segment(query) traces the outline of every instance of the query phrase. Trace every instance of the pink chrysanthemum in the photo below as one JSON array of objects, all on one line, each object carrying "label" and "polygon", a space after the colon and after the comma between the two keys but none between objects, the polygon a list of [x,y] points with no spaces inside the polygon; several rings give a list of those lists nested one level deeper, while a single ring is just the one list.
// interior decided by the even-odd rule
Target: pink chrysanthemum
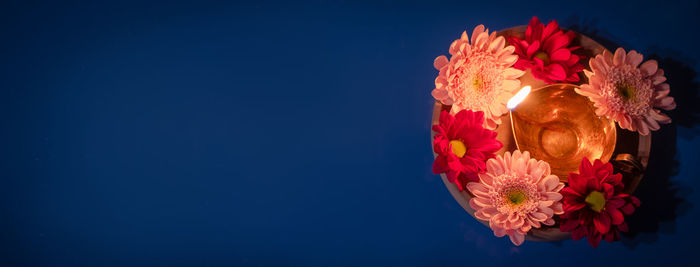
[{"label": "pink chrysanthemum", "polygon": [[524,237],[531,228],[538,228],[543,224],[552,226],[555,222],[552,215],[563,213],[561,200],[562,196],[559,192],[565,185],[559,181],[557,176],[551,174],[549,164],[543,161],[534,160],[527,151],[522,153],[517,150],[512,153],[508,152],[487,161],[487,171],[479,175],[480,183],[468,183],[467,188],[475,196],[470,201],[470,206],[476,210],[475,217],[482,220],[488,221],[496,236],[501,237],[507,234],[515,245],[521,245],[524,241]]},{"label": "pink chrysanthemum", "polygon": [[485,116],[484,127],[493,130],[501,123],[500,116],[507,112],[506,103],[520,87],[519,77],[525,73],[512,67],[519,57],[513,53],[515,48],[511,46],[505,46],[505,39],[501,36],[496,37],[496,32],[489,33],[482,24],[474,29],[471,38],[471,43],[465,30],[460,38],[452,43],[449,50],[451,56],[449,60],[444,56],[437,57],[434,62],[434,67],[440,71],[435,81],[436,88],[432,91],[432,95],[444,105],[452,105],[451,113],[455,114],[464,109],[468,109],[476,111],[483,111]]},{"label": "pink chrysanthemum", "polygon": [[623,48],[618,48],[612,56],[607,50],[601,54],[589,60],[591,71],[583,71],[590,81],[575,91],[589,98],[594,104],[596,108],[596,114],[600,116],[606,116],[618,122],[620,127],[631,131],[636,131],[643,135],[648,135],[651,131],[660,129],[659,123],[670,123],[671,119],[656,108],[671,110],[676,107],[673,97],[669,96],[670,88],[666,81],[663,70],[659,68],[656,60],[648,60],[639,66],[643,59],[642,55],[633,50],[627,54]]}]

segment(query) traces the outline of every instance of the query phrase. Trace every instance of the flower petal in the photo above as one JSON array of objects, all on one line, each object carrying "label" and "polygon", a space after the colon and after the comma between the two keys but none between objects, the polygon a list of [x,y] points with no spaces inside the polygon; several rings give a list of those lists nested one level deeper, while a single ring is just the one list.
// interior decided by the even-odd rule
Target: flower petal
[{"label": "flower petal", "polygon": [[478,197],[487,198],[489,198],[489,189],[484,185],[480,183],[472,182],[467,184],[467,189],[473,194]]},{"label": "flower petal", "polygon": [[634,50],[630,50],[626,57],[626,63],[630,65],[635,68],[641,63],[643,59],[643,55],[639,54],[638,52]]},{"label": "flower petal", "polygon": [[478,36],[479,35],[484,32],[485,28],[486,27],[482,24],[480,25],[479,25],[474,29],[472,34],[471,41],[472,44],[476,43],[476,39]]},{"label": "flower petal", "polygon": [[449,61],[446,56],[442,55],[437,57],[436,57],[434,61],[434,67],[439,70],[443,67],[447,65],[449,62]]},{"label": "flower petal", "polygon": [[570,58],[571,54],[571,52],[567,49],[559,49],[555,51],[550,55],[550,60],[555,61],[566,61]]},{"label": "flower petal", "polygon": [[610,229],[611,223],[611,219],[607,212],[600,212],[593,220],[594,224],[597,231],[601,233],[607,233]]},{"label": "flower petal", "polygon": [[652,59],[645,62],[640,66],[640,70],[644,76],[650,76],[656,73],[657,69],[658,69],[658,65],[657,61]]},{"label": "flower petal", "polygon": [[551,191],[556,187],[557,187],[559,183],[559,179],[554,175],[549,175],[540,181],[538,185],[540,191]]},{"label": "flower petal", "polygon": [[623,223],[624,221],[624,216],[621,211],[620,211],[617,209],[607,209],[610,215],[612,222],[613,225],[618,225]]},{"label": "flower petal", "polygon": [[522,234],[516,231],[516,232],[513,233],[509,235],[511,242],[517,246],[521,245],[524,241],[524,234]]},{"label": "flower petal", "polygon": [[554,192],[547,192],[543,195],[545,195],[547,200],[550,200],[557,201],[562,199],[562,195],[560,193]]},{"label": "flower petal", "polygon": [[624,49],[620,47],[615,51],[613,58],[613,64],[616,66],[621,66],[625,61],[626,53]]},{"label": "flower petal", "polygon": [[471,199],[469,203],[471,207],[475,209],[475,210],[492,206],[492,205],[491,201],[485,198],[475,197]]}]

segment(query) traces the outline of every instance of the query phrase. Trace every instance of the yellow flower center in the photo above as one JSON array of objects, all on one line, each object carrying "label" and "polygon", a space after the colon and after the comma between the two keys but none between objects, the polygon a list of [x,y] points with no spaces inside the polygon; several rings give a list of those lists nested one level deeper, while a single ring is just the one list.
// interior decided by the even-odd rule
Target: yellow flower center
[{"label": "yellow flower center", "polygon": [[526,195],[522,190],[517,190],[517,189],[507,193],[507,198],[511,205],[516,206],[521,204],[527,200],[527,196]]},{"label": "yellow flower center", "polygon": [[458,140],[453,140],[448,143],[450,144],[452,153],[458,157],[461,158],[465,155],[467,150],[466,146],[462,141]]},{"label": "yellow flower center", "polygon": [[473,87],[476,91],[481,91],[483,88],[484,83],[482,79],[478,76],[475,76],[472,83]]},{"label": "yellow flower center", "polygon": [[601,192],[597,191],[593,191],[585,198],[585,202],[588,203],[589,207],[596,212],[599,212],[603,210],[605,206],[606,202],[604,195]]},{"label": "yellow flower center", "polygon": [[544,64],[545,65],[549,64],[550,60],[548,55],[544,52],[543,51],[539,51],[534,54],[534,57],[542,60]]},{"label": "yellow flower center", "polygon": [[621,83],[616,85],[616,88],[619,95],[625,100],[632,100],[635,98],[636,92],[635,88],[631,85],[627,83]]}]

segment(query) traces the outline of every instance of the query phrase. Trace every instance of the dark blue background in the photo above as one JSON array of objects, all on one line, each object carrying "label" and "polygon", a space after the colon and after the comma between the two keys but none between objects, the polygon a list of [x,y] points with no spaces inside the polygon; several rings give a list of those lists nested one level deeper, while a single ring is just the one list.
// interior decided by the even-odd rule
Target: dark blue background
[{"label": "dark blue background", "polygon": [[[542,1],[368,2],[246,3],[220,2],[79,3],[58,1],[37,3],[19,1],[1,3],[0,16],[0,266],[38,266],[274,264],[317,265],[339,264],[428,265],[538,264],[592,266],[601,264],[678,265],[697,253],[699,211],[693,200],[698,200],[698,82],[698,1],[587,1],[567,4]],[[651,169],[638,193],[644,204],[631,220],[633,232],[621,242],[590,248],[586,242],[528,243],[516,248],[473,219],[452,198],[437,175],[431,173],[432,156],[429,132],[435,71],[431,64],[461,32],[482,23],[495,30],[526,24],[532,15],[570,27],[658,58],[680,103],[673,122],[654,134]]]}]

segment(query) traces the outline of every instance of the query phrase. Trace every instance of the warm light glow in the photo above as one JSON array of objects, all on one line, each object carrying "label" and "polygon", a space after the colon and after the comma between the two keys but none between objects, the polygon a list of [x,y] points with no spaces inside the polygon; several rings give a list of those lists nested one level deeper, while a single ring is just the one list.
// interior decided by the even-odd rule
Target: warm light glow
[{"label": "warm light glow", "polygon": [[517,93],[507,102],[507,108],[510,110],[514,109],[517,105],[525,99],[530,92],[531,90],[531,86],[525,86]]}]

